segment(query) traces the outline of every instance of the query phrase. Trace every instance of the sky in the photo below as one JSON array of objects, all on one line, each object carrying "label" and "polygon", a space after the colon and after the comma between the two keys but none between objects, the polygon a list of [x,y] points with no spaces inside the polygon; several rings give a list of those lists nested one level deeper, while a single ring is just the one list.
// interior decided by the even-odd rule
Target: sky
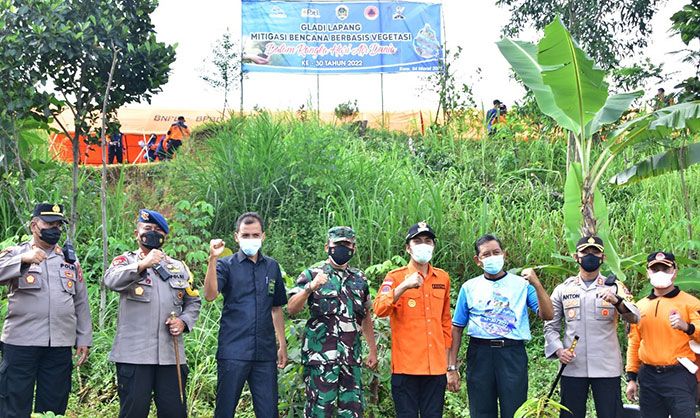
[{"label": "sky", "polygon": [[[152,17],[159,41],[177,44],[177,56],[168,82],[160,93],[153,97],[152,105],[167,108],[222,108],[223,93],[213,89],[200,79],[205,62],[210,59],[212,47],[217,39],[228,29],[238,41],[241,30],[241,3],[237,0],[202,0],[192,3],[181,0],[162,0]],[[445,31],[444,38],[448,49],[460,45],[463,49],[461,58],[455,65],[457,82],[471,85],[478,106],[490,107],[491,100],[497,98],[509,105],[522,98],[524,89],[511,79],[509,65],[500,53],[495,43],[501,38],[501,30],[510,17],[508,9],[495,6],[495,0],[443,0],[443,10]],[[254,106],[277,110],[296,110],[302,104],[309,104],[316,109],[317,80],[315,75],[301,75],[253,73],[243,83],[244,108],[250,111]],[[671,15],[685,4],[688,0],[667,0],[656,14],[652,22],[652,34],[649,47],[635,56],[628,57],[624,64],[640,63],[647,55],[655,63],[665,63],[664,70],[675,75],[663,86],[668,92],[681,80],[694,74],[694,69],[690,65],[681,63],[679,55],[669,54],[685,47],[680,38],[669,33]],[[322,111],[331,111],[341,102],[356,100],[361,111],[379,111],[381,107],[381,78],[379,74],[363,75],[347,75],[325,74],[319,77],[319,106]],[[384,74],[384,107],[387,112],[437,108],[437,96],[427,90],[426,74],[422,73]],[[531,29],[518,39],[535,42],[541,36]],[[230,92],[229,100],[237,110],[240,100],[240,90]],[[658,86],[648,86],[648,97],[652,95]]]}]

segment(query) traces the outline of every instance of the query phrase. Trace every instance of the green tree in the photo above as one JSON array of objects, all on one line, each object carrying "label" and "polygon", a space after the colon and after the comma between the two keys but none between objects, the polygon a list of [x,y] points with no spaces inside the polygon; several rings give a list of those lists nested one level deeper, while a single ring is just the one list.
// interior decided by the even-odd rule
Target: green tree
[{"label": "green tree", "polygon": [[700,59],[700,5],[697,1],[693,1],[671,16],[672,26],[672,31],[681,36],[681,40],[689,47],[692,42],[695,46],[679,52],[686,52],[683,62],[694,64],[696,72],[695,76],[686,79],[675,87],[681,88],[682,92],[679,96],[679,101],[687,101],[700,99]]},{"label": "green tree", "polygon": [[[157,6],[157,1],[151,0],[6,0],[0,14],[0,35],[4,41],[0,45],[0,57],[13,56],[17,70],[30,72],[31,78],[26,81],[34,85],[50,83],[53,91],[70,111],[74,123],[73,134],[69,135],[68,127],[61,125],[62,131],[71,138],[73,154],[73,183],[71,211],[71,236],[75,233],[76,212],[78,195],[79,151],[80,137],[88,133],[98,119],[114,53],[118,51],[113,85],[110,90],[106,113],[112,113],[123,104],[147,100],[167,82],[170,65],[175,59],[175,48],[157,41],[150,16]],[[45,108],[40,111],[55,114],[57,109]]]},{"label": "green tree", "polygon": [[609,267],[620,277],[624,278],[619,259],[607,235],[609,231],[607,206],[599,187],[602,177],[614,159],[626,148],[640,143],[667,138],[674,132],[697,133],[700,129],[700,102],[690,102],[664,108],[629,121],[611,133],[603,146],[599,148],[594,141],[594,134],[602,129],[604,125],[617,122],[633,101],[642,95],[642,91],[609,95],[606,72],[597,67],[594,62],[577,44],[560,19],[556,19],[544,30],[544,36],[537,45],[525,42],[505,39],[497,43],[499,48],[523,82],[533,93],[542,112],[555,120],[559,126],[568,131],[573,139],[579,162],[572,164],[568,170],[565,187],[564,219],[569,246],[572,250],[579,235],[599,235],[605,241]]},{"label": "green tree", "polygon": [[592,0],[577,1],[573,0],[497,0],[496,5],[510,8],[511,19],[504,29],[505,36],[516,36],[529,25],[540,31],[557,16],[561,16],[564,23],[569,29],[572,36],[579,41],[583,49],[604,69],[609,70],[618,65],[622,57],[628,56],[646,46],[652,29],[650,22],[657,8],[664,0],[608,0],[604,1]]},{"label": "green tree", "polygon": [[204,81],[208,83],[212,88],[223,91],[224,99],[222,114],[225,114],[228,104],[228,99],[230,91],[239,84],[242,76],[239,48],[232,39],[232,36],[228,30],[217,40],[212,49],[210,59],[205,61],[208,65],[205,66],[200,77]]}]

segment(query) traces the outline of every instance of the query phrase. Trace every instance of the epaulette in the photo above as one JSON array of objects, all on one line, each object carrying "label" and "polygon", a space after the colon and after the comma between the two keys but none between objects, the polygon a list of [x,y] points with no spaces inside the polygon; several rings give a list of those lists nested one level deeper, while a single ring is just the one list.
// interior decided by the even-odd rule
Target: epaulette
[{"label": "epaulette", "polygon": [[189,277],[188,282],[188,287],[185,289],[188,296],[193,297],[198,297],[199,295],[198,289],[193,289],[194,279],[193,281],[193,276],[189,268],[186,264],[185,262],[180,261],[181,263],[184,267]]}]

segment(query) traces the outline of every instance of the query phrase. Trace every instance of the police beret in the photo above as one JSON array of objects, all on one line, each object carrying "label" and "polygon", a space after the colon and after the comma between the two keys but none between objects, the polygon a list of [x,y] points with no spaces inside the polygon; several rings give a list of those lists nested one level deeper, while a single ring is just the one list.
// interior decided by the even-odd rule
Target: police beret
[{"label": "police beret", "polygon": [[50,203],[40,203],[35,206],[32,215],[34,217],[38,217],[42,220],[46,222],[54,222],[58,221],[67,222],[64,216],[63,210],[63,206],[58,204]]},{"label": "police beret", "polygon": [[421,234],[427,235],[434,239],[436,238],[435,234],[432,228],[424,221],[418,223],[411,226],[408,231],[405,240],[407,244],[411,239]]},{"label": "police beret", "polygon": [[141,209],[139,212],[138,222],[145,223],[149,223],[154,224],[158,226],[167,234],[169,233],[169,227],[167,222],[164,216],[158,212],[151,210],[145,209]]}]

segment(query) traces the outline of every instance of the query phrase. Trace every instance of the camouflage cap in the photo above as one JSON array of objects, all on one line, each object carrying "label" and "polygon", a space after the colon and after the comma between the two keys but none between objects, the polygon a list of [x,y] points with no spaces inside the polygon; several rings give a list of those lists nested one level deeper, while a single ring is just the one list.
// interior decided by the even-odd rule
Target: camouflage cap
[{"label": "camouflage cap", "polygon": [[345,226],[337,226],[329,229],[328,232],[328,241],[333,243],[338,242],[344,241],[355,242],[356,238],[355,231],[351,227]]}]

